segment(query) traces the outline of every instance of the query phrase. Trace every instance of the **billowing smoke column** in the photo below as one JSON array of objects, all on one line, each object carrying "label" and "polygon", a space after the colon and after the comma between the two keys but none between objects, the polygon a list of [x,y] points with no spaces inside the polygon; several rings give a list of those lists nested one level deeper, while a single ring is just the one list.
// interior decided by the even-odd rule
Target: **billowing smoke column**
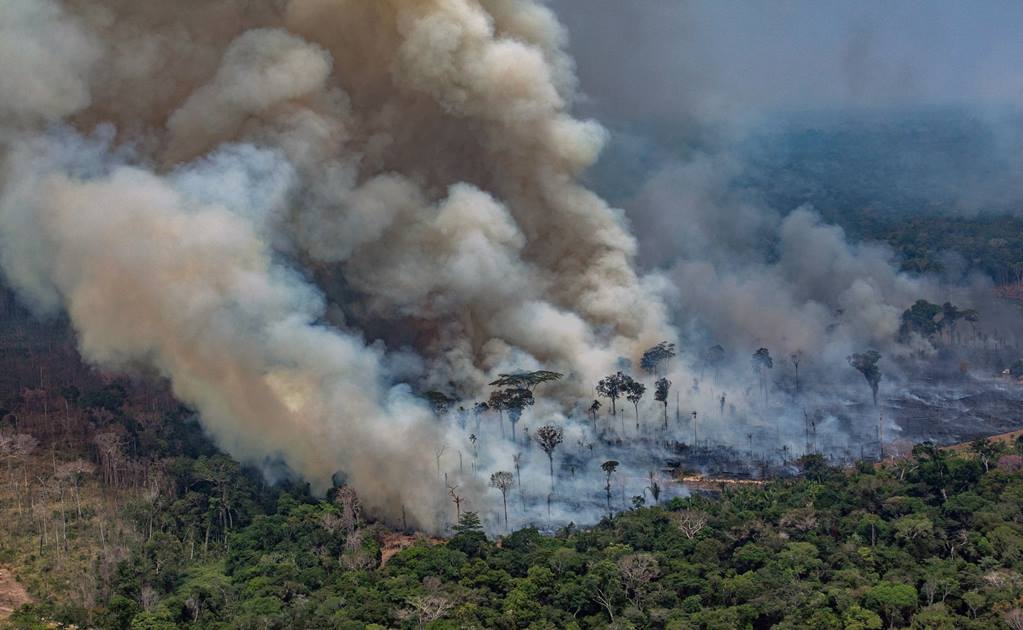
[{"label": "billowing smoke column", "polygon": [[564,34],[550,10],[533,0],[187,0],[179,2],[7,0],[0,5],[0,257],[5,277],[39,313],[67,311],[87,359],[109,368],[154,367],[169,379],[178,398],[196,407],[207,429],[228,452],[248,462],[283,462],[322,490],[340,469],[376,513],[393,518],[402,510],[419,525],[435,526],[439,509],[434,455],[446,436],[410,389],[440,387],[468,398],[501,368],[543,366],[565,372],[564,400],[572,400],[622,357],[631,357],[671,334],[656,283],[639,277],[631,264],[636,244],[616,213],[576,181],[603,145],[603,129],[567,114],[575,90],[572,64],[563,51]]}]

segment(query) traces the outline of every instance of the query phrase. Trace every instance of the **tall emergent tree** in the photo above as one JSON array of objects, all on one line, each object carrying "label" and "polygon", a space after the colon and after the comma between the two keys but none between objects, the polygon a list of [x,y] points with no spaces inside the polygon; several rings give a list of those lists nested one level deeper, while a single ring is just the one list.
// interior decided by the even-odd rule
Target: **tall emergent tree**
[{"label": "tall emergent tree", "polygon": [[601,468],[604,472],[606,476],[606,483],[605,488],[606,492],[607,504],[609,515],[612,515],[611,502],[611,479],[613,474],[617,469],[619,465],[619,462],[615,460],[606,460],[601,466]]},{"label": "tall emergent tree", "polygon": [[514,388],[503,390],[501,398],[503,409],[507,410],[509,419],[511,426],[511,434],[513,442],[517,441],[516,434],[516,427],[526,407],[533,406],[535,401],[532,391],[525,388]]},{"label": "tall emergent tree", "polygon": [[564,375],[557,372],[543,370],[528,372],[521,372],[506,374],[499,374],[499,378],[489,385],[496,387],[516,389],[519,388],[527,389],[531,391],[537,386],[543,383],[560,380]]},{"label": "tall emergent tree", "polygon": [[594,399],[592,403],[589,408],[589,411],[593,425],[594,432],[596,433],[597,429],[597,415],[602,405],[598,400]]},{"label": "tall emergent tree", "polygon": [[553,425],[548,424],[540,427],[534,433],[534,438],[549,458],[552,493],[555,485],[554,481],[553,456],[554,451],[563,441],[564,437],[562,429]]},{"label": "tall emergent tree", "polygon": [[911,333],[915,333],[926,338],[934,335],[940,331],[941,326],[937,319],[942,313],[942,307],[922,299],[916,301],[910,308],[903,312],[901,319],[901,324],[899,333],[902,338],[908,337]]},{"label": "tall emergent tree", "polygon": [[667,413],[668,405],[668,399],[670,388],[672,383],[666,377],[660,377],[655,384],[655,400],[659,402],[663,405],[663,419],[664,425],[663,427],[665,431],[668,429],[668,417]]},{"label": "tall emergent tree", "polygon": [[639,403],[645,393],[646,389],[645,385],[630,378],[629,380],[625,394],[627,399],[634,404],[636,416],[636,429],[638,434],[640,426],[638,408]]},{"label": "tall emergent tree", "polygon": [[850,365],[860,372],[867,382],[871,389],[875,408],[878,404],[878,394],[879,384],[882,378],[878,363],[881,358],[881,354],[874,350],[868,350],[867,352],[855,354],[848,358]]},{"label": "tall emergent tree", "polygon": [[451,405],[455,402],[455,399],[439,391],[428,391],[422,395],[429,403],[435,415],[438,417],[445,415],[450,409]]},{"label": "tall emergent tree", "polygon": [[648,349],[643,355],[640,362],[641,369],[650,374],[660,374],[664,364],[669,360],[676,356],[676,347],[674,343],[670,343],[666,341],[663,341]]},{"label": "tall emergent tree", "polygon": [[507,495],[508,490],[514,485],[514,477],[511,472],[503,471],[499,471],[492,474],[490,478],[490,485],[500,491],[502,495],[504,514],[504,519],[506,531],[508,530]]},{"label": "tall emergent tree", "polygon": [[795,381],[795,392],[798,397],[800,390],[799,371],[799,367],[802,360],[802,351],[798,351],[791,353],[789,358],[794,367]]},{"label": "tall emergent tree", "polygon": [[480,433],[480,415],[489,411],[489,406],[487,402],[476,402],[473,407],[473,411],[475,424],[475,431],[477,434]]},{"label": "tall emergent tree", "polygon": [[598,396],[607,398],[611,400],[612,408],[612,416],[617,415],[616,402],[625,392],[626,379],[632,380],[620,371],[615,374],[607,376],[599,381],[596,387],[596,391]]},{"label": "tall emergent tree", "polygon": [[767,403],[768,397],[768,384],[767,371],[773,368],[774,363],[769,351],[767,348],[760,348],[752,355],[752,365],[758,376],[761,390],[765,404]]},{"label": "tall emergent tree", "polygon": [[[490,410],[496,410],[498,413],[501,432],[502,437],[505,437],[505,431],[503,423],[504,411],[506,409],[507,395],[506,390],[494,390],[491,394],[486,404]],[[513,441],[514,439],[514,432],[513,434]]]}]

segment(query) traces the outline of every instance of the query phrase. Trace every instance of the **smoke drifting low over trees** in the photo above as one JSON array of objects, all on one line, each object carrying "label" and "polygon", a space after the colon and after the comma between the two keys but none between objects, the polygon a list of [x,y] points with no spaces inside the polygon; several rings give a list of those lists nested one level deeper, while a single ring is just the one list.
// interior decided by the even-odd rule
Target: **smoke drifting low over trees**
[{"label": "smoke drifting low over trees", "polygon": [[[402,505],[417,522],[431,526],[446,503],[423,487],[435,478],[432,454],[452,439],[410,388],[470,400],[507,367],[543,364],[574,377],[559,386],[562,397],[583,392],[621,356],[634,357],[656,340],[672,335],[658,289],[634,271],[635,241],[612,209],[577,181],[596,158],[606,134],[598,124],[571,117],[576,81],[564,47],[565,34],[551,10],[535,0],[450,2],[278,0],[160,3],[13,1],[0,8],[0,262],[7,279],[39,313],[67,312],[89,360],[113,370],[143,365],[170,379],[176,395],[196,409],[221,446],[246,462],[289,468],[324,490],[339,469],[359,490],[370,510],[397,519]],[[465,494],[483,495],[480,482]]]}]

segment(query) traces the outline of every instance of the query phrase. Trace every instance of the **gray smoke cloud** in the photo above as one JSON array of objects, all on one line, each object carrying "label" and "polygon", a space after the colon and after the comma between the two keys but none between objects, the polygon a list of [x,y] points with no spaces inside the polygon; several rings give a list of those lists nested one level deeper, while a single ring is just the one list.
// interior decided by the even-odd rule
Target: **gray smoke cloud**
[{"label": "gray smoke cloud", "polygon": [[[593,180],[598,189],[622,203],[639,240],[639,259],[644,267],[668,269],[677,290],[671,304],[678,323],[703,343],[723,343],[745,356],[759,344],[772,346],[780,354],[799,350],[840,363],[856,347],[874,346],[899,355],[910,350],[895,342],[902,310],[917,299],[960,301],[978,307],[1003,324],[1007,310],[990,298],[990,283],[980,278],[914,276],[899,272],[895,254],[882,245],[850,242],[840,228],[823,223],[812,207],[772,207],[750,178],[746,140],[777,125],[774,116],[827,111],[832,118],[866,110],[881,119],[909,108],[959,104],[978,112],[984,131],[1011,145],[1013,123],[990,112],[998,106],[1019,104],[1019,77],[1010,60],[1019,56],[1018,44],[994,37],[1020,8],[1010,3],[993,3],[978,11],[929,3],[898,6],[882,3],[791,2],[769,7],[707,1],[619,3],[611,0],[550,0],[572,34],[569,48],[577,60],[583,109],[613,124],[612,148]],[[941,194],[969,201],[975,212],[991,199],[1022,198],[1015,159],[1005,146],[986,145],[998,172],[980,182],[930,161],[941,175],[930,174],[921,187],[941,178]],[[607,40],[624,31],[637,34],[616,54],[607,54]]]},{"label": "gray smoke cloud", "polygon": [[[549,8],[529,0],[432,1],[278,0],[174,3],[17,0],[0,6],[0,244],[0,261],[8,281],[40,312],[67,311],[87,359],[109,369],[157,368],[227,452],[253,464],[282,462],[322,491],[340,470],[378,515],[437,528],[447,510],[434,456],[447,444],[465,449],[465,435],[436,421],[411,388],[438,388],[469,399],[502,369],[544,366],[569,375],[554,393],[572,403],[621,357],[637,358],[644,348],[671,335],[659,282],[641,277],[632,266],[637,247],[620,214],[579,183],[579,177],[596,159],[607,135],[598,124],[571,116],[576,83],[562,28]],[[466,478],[463,493],[479,496],[481,482]]]},{"label": "gray smoke cloud", "polygon": [[[919,374],[942,363],[957,373],[961,361],[922,338],[899,339],[900,314],[917,299],[979,309],[984,330],[1018,340],[1022,331],[1015,307],[994,298],[991,280],[962,272],[964,263],[948,255],[941,276],[903,273],[897,254],[883,244],[857,242],[803,201],[779,206],[772,198],[813,196],[816,187],[850,190],[869,175],[882,175],[863,196],[867,206],[877,190],[911,200],[915,212],[939,201],[943,213],[1018,212],[1020,207],[1020,82],[1014,62],[1023,51],[1006,30],[1021,8],[1013,3],[994,2],[977,9],[922,2],[905,4],[792,1],[768,6],[698,0],[679,1],[549,0],[570,33],[568,49],[577,61],[581,111],[605,121],[611,130],[610,147],[588,178],[599,192],[623,207],[637,236],[640,268],[663,271],[670,284],[668,303],[682,337],[683,364],[670,374],[686,408],[699,414],[702,436],[746,450],[747,431],[759,442],[803,452],[805,412],[827,410],[820,421],[839,442],[874,435],[877,416],[858,408],[864,384],[846,358],[871,347],[882,352],[883,393],[925,388]],[[776,364],[770,375],[778,390],[769,404],[757,393],[750,355],[759,347],[769,348]],[[884,163],[870,171],[863,154],[846,155],[850,137],[866,134]],[[817,150],[818,163],[796,161],[791,143],[832,143]],[[723,346],[727,358],[717,370],[706,367],[700,355],[715,343]],[[854,427],[826,414],[838,409],[867,425]],[[798,354],[801,385],[797,391],[791,354]]]}]

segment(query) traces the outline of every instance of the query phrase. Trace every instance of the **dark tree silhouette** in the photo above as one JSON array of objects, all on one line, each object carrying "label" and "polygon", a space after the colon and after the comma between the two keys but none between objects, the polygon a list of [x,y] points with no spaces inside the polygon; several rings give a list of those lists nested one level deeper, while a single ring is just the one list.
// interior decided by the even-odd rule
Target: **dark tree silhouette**
[{"label": "dark tree silhouette", "polygon": [[668,430],[668,417],[667,413],[668,405],[668,399],[670,388],[672,383],[666,377],[660,377],[655,384],[655,400],[659,402],[663,405],[663,414],[664,430]]},{"label": "dark tree silhouette", "polygon": [[[497,390],[492,392],[487,403],[489,410],[497,410],[499,417],[499,421],[502,437],[505,437],[505,432],[503,422],[505,408],[506,410],[507,396],[507,390]],[[514,432],[513,434],[513,442],[514,440]]]},{"label": "dark tree silhouette", "polygon": [[456,400],[441,392],[435,391],[428,391],[422,395],[430,404],[435,415],[439,417],[445,415],[449,410],[451,406]]},{"label": "dark tree silhouette", "polygon": [[532,391],[537,386],[542,383],[560,380],[564,375],[557,372],[543,370],[538,371],[513,373],[507,374],[499,374],[499,378],[489,385],[496,387],[516,389],[520,388]]},{"label": "dark tree silhouette", "polygon": [[802,358],[802,350],[791,353],[789,358],[794,367],[795,381],[795,390],[797,397],[800,391],[799,368]]},{"label": "dark tree silhouette", "polygon": [[597,415],[602,405],[599,401],[595,399],[592,403],[589,408],[589,412],[593,423],[593,427],[595,434],[597,430]]},{"label": "dark tree silhouette", "polygon": [[640,426],[638,408],[639,403],[645,393],[646,388],[643,384],[628,377],[629,381],[626,388],[625,394],[627,399],[634,404],[636,416],[636,429],[638,434]]},{"label": "dark tree silhouette", "polygon": [[674,343],[670,343],[666,341],[663,341],[648,349],[642,356],[640,363],[641,369],[650,374],[658,374],[665,362],[676,356],[676,347]]},{"label": "dark tree silhouette", "polygon": [[855,354],[848,358],[850,365],[860,372],[867,382],[871,389],[875,408],[878,404],[878,394],[879,384],[882,378],[878,363],[881,358],[881,354],[874,350],[868,350],[867,352]]},{"label": "dark tree silhouette", "polygon": [[561,428],[548,424],[537,429],[534,433],[534,438],[549,458],[552,493],[555,485],[554,480],[553,457],[554,450],[563,442],[563,432]]},{"label": "dark tree silhouette", "polygon": [[489,405],[485,402],[478,402],[473,405],[473,410],[475,425],[475,429],[476,433],[480,433],[480,415],[489,411]]},{"label": "dark tree silhouette", "polygon": [[517,441],[516,434],[516,427],[517,423],[521,418],[522,414],[526,407],[533,406],[535,401],[532,391],[522,388],[504,390],[503,402],[511,424],[511,434],[513,442]]},{"label": "dark tree silhouette", "polygon": [[616,374],[607,376],[599,381],[596,387],[596,391],[598,396],[607,398],[611,400],[612,408],[612,416],[617,415],[616,401],[624,395],[627,382],[631,379],[622,372],[617,372]]},{"label": "dark tree silhouette", "polygon": [[723,365],[726,359],[726,353],[724,348],[720,345],[715,345],[706,349],[700,353],[700,360],[702,367],[709,367],[716,371]]},{"label": "dark tree silhouette", "polygon": [[607,460],[601,466],[601,468],[604,472],[606,476],[606,484],[605,488],[606,492],[607,504],[609,515],[613,514],[611,507],[611,479],[613,474],[617,469],[619,465],[619,462],[615,460]]},{"label": "dark tree silhouette", "polygon": [[508,530],[507,497],[507,492],[514,484],[514,477],[511,472],[503,471],[499,471],[492,474],[490,478],[490,485],[500,491],[502,495],[504,514],[504,519],[506,531]]},{"label": "dark tree silhouette", "polygon": [[760,348],[752,355],[752,365],[759,378],[760,386],[763,397],[766,405],[768,398],[768,386],[767,371],[773,368],[774,363],[767,348]]},{"label": "dark tree silhouette", "polygon": [[661,488],[657,480],[653,471],[649,471],[649,484],[647,488],[655,502],[655,505],[659,503],[659,498],[661,494]]},{"label": "dark tree silhouette", "polygon": [[925,337],[930,337],[939,332],[941,327],[936,318],[942,314],[942,307],[922,299],[916,302],[901,315],[900,337],[904,338],[913,332]]}]

